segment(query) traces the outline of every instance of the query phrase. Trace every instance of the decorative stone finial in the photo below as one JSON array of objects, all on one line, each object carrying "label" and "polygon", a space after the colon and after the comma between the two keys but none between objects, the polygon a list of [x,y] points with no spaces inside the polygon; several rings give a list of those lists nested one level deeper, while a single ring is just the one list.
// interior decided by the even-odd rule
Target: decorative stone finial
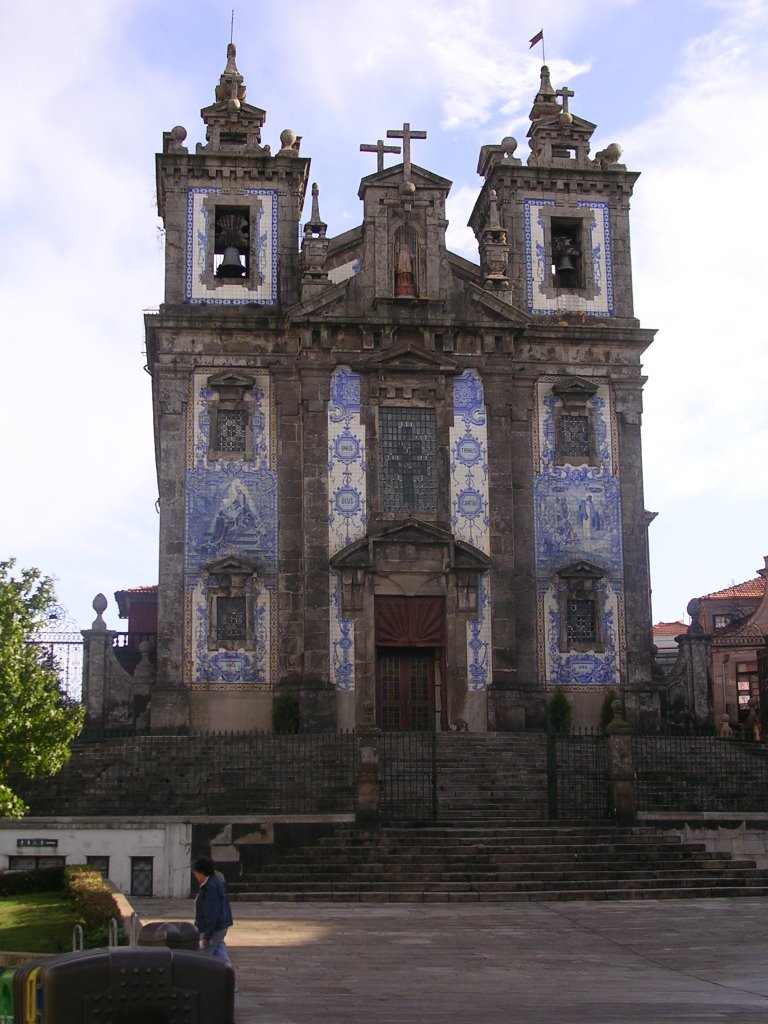
[{"label": "decorative stone finial", "polygon": [[102,616],[108,605],[106,597],[102,593],[98,593],[93,600],[92,606],[97,615],[96,619],[92,623],[92,629],[95,630],[105,631],[107,627]]},{"label": "decorative stone finial", "polygon": [[233,111],[239,109],[241,102],[245,100],[246,94],[246,88],[243,82],[243,77],[239,72],[236,65],[236,48],[233,42],[227,46],[227,62],[224,70],[220,77],[220,82],[215,91],[216,102],[222,103],[226,102],[229,110]]},{"label": "decorative stone finial", "polygon": [[610,166],[617,166],[623,151],[622,148],[618,143],[611,143],[604,149],[595,154],[595,161],[604,169]]},{"label": "decorative stone finial", "polygon": [[321,220],[319,208],[319,189],[317,183],[312,183],[312,203],[310,220],[305,223],[302,244],[302,259],[303,283],[319,284],[327,281],[327,273],[325,266],[329,242],[326,236],[327,224]]},{"label": "decorative stone finial", "polygon": [[299,136],[291,129],[285,129],[280,133],[281,148],[277,155],[280,156],[289,156],[294,157],[299,155],[300,144],[301,140]]},{"label": "decorative stone finial", "polygon": [[558,115],[562,109],[557,102],[557,95],[551,84],[549,67],[543,64],[540,75],[540,87],[529,115],[531,121],[535,121],[542,117]]}]

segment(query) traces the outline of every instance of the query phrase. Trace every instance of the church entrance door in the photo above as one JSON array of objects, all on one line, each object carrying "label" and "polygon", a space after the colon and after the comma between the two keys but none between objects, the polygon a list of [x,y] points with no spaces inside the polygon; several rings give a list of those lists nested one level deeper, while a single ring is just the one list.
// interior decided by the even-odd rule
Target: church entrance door
[{"label": "church entrance door", "polygon": [[377,652],[378,715],[380,727],[386,731],[427,731],[434,727],[435,649],[380,648]]},{"label": "church entrance door", "polygon": [[443,597],[401,597],[376,595],[375,602],[376,676],[377,697],[376,704],[378,725],[385,731],[425,731],[443,727],[446,716],[444,693],[445,665],[445,606]]}]

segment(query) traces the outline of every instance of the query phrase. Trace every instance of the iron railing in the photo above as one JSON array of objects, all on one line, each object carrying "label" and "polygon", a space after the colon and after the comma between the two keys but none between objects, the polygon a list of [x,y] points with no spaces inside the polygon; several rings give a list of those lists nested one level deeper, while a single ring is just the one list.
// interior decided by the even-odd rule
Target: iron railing
[{"label": "iron railing", "polygon": [[605,749],[605,735],[591,730],[578,730],[567,733],[559,733],[550,727],[547,732],[548,817],[555,819],[605,819],[609,813]]},{"label": "iron railing", "polygon": [[381,736],[380,757],[382,786],[381,793],[381,817],[384,824],[428,823],[437,820],[437,806],[436,734],[431,731],[414,732],[383,732]]},{"label": "iron railing", "polygon": [[635,734],[632,738],[632,749],[637,781],[636,797],[638,811],[720,811],[747,812],[768,810],[768,749],[765,743],[693,733],[673,734]]},{"label": "iron railing", "polygon": [[47,780],[20,781],[17,790],[30,805],[31,814],[148,815],[212,814],[218,815],[354,813],[357,746],[354,732],[328,734],[210,733],[187,735],[137,735],[91,742],[82,739],[74,745],[71,760],[57,776]]}]

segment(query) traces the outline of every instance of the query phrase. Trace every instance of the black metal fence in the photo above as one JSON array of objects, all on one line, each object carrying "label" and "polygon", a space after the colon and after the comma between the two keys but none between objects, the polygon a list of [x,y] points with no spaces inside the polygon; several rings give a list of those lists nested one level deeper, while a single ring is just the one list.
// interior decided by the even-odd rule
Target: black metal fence
[{"label": "black metal fence", "polygon": [[637,781],[637,806],[639,811],[714,811],[751,812],[768,811],[768,749],[765,743],[733,738],[726,739],[711,735],[681,734],[673,735],[651,734],[637,734],[632,737],[632,749]]},{"label": "black metal fence", "polygon": [[548,817],[556,819],[601,819],[607,817],[609,813],[606,773],[605,734],[590,730],[558,733],[550,729],[547,734]]},{"label": "black metal fence", "polygon": [[[632,736],[632,758],[636,779],[636,805],[638,811],[721,812],[768,812],[768,743],[714,736],[710,733],[637,733]],[[585,730],[562,734],[549,731],[547,739],[548,798],[549,816],[555,819],[604,819],[610,816],[609,792],[606,761],[606,737],[602,732]]]},{"label": "black metal fence", "polygon": [[354,813],[357,746],[354,732],[333,734],[213,733],[186,735],[145,735],[76,742],[70,761],[58,775],[47,780],[19,781],[17,790],[30,805],[31,814],[83,815],[284,814]]},{"label": "black metal fence", "polygon": [[384,732],[381,736],[381,755],[382,797],[381,802],[382,820],[384,824],[426,823],[436,821],[437,810],[436,736],[434,732]]}]

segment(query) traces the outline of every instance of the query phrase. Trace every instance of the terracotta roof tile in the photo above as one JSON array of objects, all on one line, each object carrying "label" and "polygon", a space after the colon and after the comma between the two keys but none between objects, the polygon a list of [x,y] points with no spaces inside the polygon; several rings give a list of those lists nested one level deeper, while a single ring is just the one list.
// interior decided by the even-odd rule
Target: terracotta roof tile
[{"label": "terracotta roof tile", "polygon": [[674,622],[661,622],[654,625],[652,631],[654,635],[665,636],[675,636],[688,631],[688,626],[684,623],[680,621]]},{"label": "terracotta roof tile", "polygon": [[734,584],[724,589],[701,596],[699,600],[738,598],[762,598],[765,592],[766,583],[764,578],[758,577],[738,584]]}]

